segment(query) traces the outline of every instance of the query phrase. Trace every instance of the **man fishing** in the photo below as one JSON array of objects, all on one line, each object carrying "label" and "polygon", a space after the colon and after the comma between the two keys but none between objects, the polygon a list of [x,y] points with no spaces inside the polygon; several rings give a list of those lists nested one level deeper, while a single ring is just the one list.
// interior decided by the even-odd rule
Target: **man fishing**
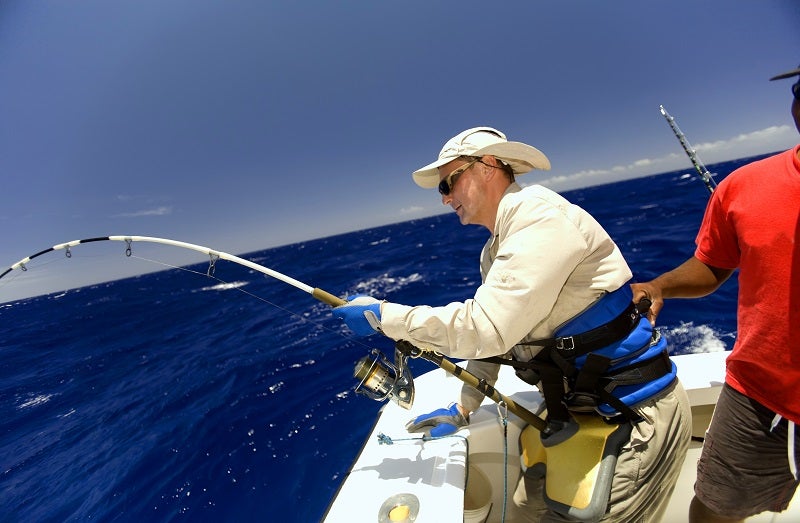
[{"label": "man fishing", "polygon": [[[797,450],[800,446],[800,433],[795,428],[800,422],[800,237],[800,149],[800,144],[789,150],[739,168],[723,180],[712,194],[697,236],[695,254],[680,266],[648,282],[632,285],[635,297],[652,300],[650,316],[653,325],[665,298],[695,298],[713,293],[739,268],[739,287],[736,342],[726,362],[726,379],[707,432],[698,466],[694,497],[690,506],[690,522],[736,522],[765,511],[781,512],[787,508],[800,482]],[[800,78],[792,86],[791,114],[800,133]],[[800,77],[799,67],[770,79],[775,80]]]},{"label": "man fishing", "polygon": [[[479,258],[482,282],[473,298],[439,307],[402,305],[358,296],[333,310],[356,334],[367,335],[378,331],[395,340],[406,340],[421,348],[468,361],[467,370],[492,385],[496,381],[501,363],[513,363],[519,376],[544,392],[548,426],[532,443],[550,450],[581,439],[580,420],[593,419],[612,427],[624,428],[614,450],[616,458],[612,482],[596,495],[601,501],[599,513],[590,513],[545,493],[567,491],[575,485],[553,485],[535,462],[525,468],[513,497],[521,516],[532,521],[658,521],[666,507],[688,447],[690,435],[689,402],[666,352],[664,339],[654,338],[651,324],[636,312],[628,282],[632,273],[615,243],[591,215],[552,191],[538,185],[522,188],[514,178],[535,169],[550,169],[546,155],[528,144],[508,141],[503,133],[488,126],[465,130],[446,142],[437,160],[412,173],[413,180],[423,188],[438,188],[443,204],[451,206],[463,225],[483,225],[491,233]],[[408,430],[442,436],[469,424],[470,413],[479,407],[484,397],[475,389],[464,385],[457,403],[410,420]],[[569,462],[548,463],[547,467],[568,469]]]}]

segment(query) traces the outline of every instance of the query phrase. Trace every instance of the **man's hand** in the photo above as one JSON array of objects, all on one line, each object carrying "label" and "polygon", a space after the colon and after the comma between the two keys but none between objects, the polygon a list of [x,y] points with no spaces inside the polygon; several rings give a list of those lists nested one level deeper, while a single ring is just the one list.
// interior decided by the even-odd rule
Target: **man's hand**
[{"label": "man's hand", "polygon": [[348,303],[334,308],[332,312],[334,316],[342,319],[349,328],[356,334],[360,336],[367,336],[381,331],[380,318],[381,318],[380,301],[372,297],[360,295],[348,297]]},{"label": "man's hand", "polygon": [[651,324],[655,326],[657,316],[662,308],[664,303],[662,294],[660,288],[650,282],[644,283],[633,283],[630,285],[633,293],[633,303],[638,304],[643,300],[647,300],[651,303],[647,312],[647,317]]},{"label": "man's hand", "polygon": [[469,422],[468,415],[464,415],[458,405],[455,403],[448,408],[441,408],[426,414],[421,415],[410,421],[406,425],[407,432],[427,432],[433,437],[439,437],[451,434],[455,432],[460,428],[466,426]]}]

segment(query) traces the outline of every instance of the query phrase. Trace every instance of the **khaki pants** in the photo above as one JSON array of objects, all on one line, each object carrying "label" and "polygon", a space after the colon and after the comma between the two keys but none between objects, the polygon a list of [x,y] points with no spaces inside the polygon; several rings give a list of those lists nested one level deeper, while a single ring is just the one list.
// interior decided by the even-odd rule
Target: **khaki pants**
[{"label": "khaki pants", "polygon": [[[601,522],[654,523],[661,520],[676,483],[689,446],[691,434],[691,413],[688,398],[680,382],[676,380],[675,384],[669,387],[661,394],[636,408],[645,420],[633,426],[630,441],[623,446],[617,464],[612,483],[608,510]],[[527,478],[523,473],[514,494],[514,500],[520,520],[536,522],[565,522],[574,520],[549,510],[544,501],[542,492],[544,480]]]}]

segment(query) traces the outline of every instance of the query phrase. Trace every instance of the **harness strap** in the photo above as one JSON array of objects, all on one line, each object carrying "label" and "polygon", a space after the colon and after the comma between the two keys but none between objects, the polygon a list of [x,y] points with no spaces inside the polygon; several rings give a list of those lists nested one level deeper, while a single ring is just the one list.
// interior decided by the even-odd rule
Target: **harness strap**
[{"label": "harness strap", "polygon": [[[671,363],[666,350],[653,357],[641,362],[625,366],[605,374],[603,377],[615,382],[615,386],[620,385],[634,385],[655,379],[662,376],[667,372],[671,371]],[[533,370],[540,374],[550,368],[556,369],[560,373],[571,374],[577,369],[573,366],[567,364],[572,372],[566,372],[560,365],[542,360],[521,361],[514,359],[508,359],[500,357],[488,357],[480,360],[486,362],[512,366],[519,370]],[[606,358],[598,354],[596,358]],[[587,358],[587,366],[589,363],[589,358]]]},{"label": "harness strap", "polygon": [[656,356],[647,360],[627,366],[600,378],[597,389],[601,400],[613,407],[633,422],[642,421],[642,417],[622,401],[612,394],[613,390],[618,386],[633,385],[651,381],[672,372],[672,365],[666,348]]},{"label": "harness strap", "polygon": [[524,362],[514,359],[507,359],[499,357],[491,357],[482,359],[481,361],[509,365],[518,370],[527,370],[535,372],[535,377],[525,381],[533,385],[539,382],[540,391],[544,397],[547,413],[548,426],[552,427],[554,420],[565,424],[570,418],[569,409],[564,401],[565,393],[565,376],[571,376],[576,372],[576,368],[568,362],[552,347],[545,347],[536,355],[535,359]]},{"label": "harness strap", "polygon": [[[641,416],[611,393],[619,386],[635,385],[652,381],[672,372],[672,364],[666,349],[651,358],[606,373],[610,360],[606,357],[592,354],[587,360],[586,365],[577,372],[573,392],[567,395],[564,390],[564,380],[565,374],[558,364],[536,359],[526,362],[495,357],[482,360],[496,363],[510,365],[518,369],[536,371],[541,381],[541,389],[548,411],[548,420],[564,421],[570,418],[568,404],[585,405],[607,403],[630,420],[636,422],[641,421]],[[565,376],[573,376],[576,370],[573,366],[573,372]]]},{"label": "harness strap", "polygon": [[613,407],[627,419],[634,423],[642,422],[644,418],[638,413],[616,397],[609,393],[609,392],[601,388],[599,395],[604,402]]},{"label": "harness strap", "polygon": [[610,388],[607,390],[612,391],[616,386],[633,385],[654,380],[672,371],[672,364],[667,350],[665,349],[652,358],[620,368],[607,374],[603,379],[608,378]]},{"label": "harness strap", "polygon": [[597,354],[589,354],[584,365],[581,368],[577,375],[574,388],[576,393],[590,393],[594,391],[602,376],[610,366],[612,361],[611,358]]},{"label": "harness strap", "polygon": [[555,420],[561,422],[565,422],[571,419],[566,405],[562,400],[565,394],[564,385],[564,376],[560,368],[554,365],[544,365],[538,371],[541,378],[541,391],[544,397],[547,410],[547,420],[550,424]]},{"label": "harness strap", "polygon": [[[485,358],[481,361],[510,365],[518,370],[518,375],[528,383],[539,384],[548,411],[547,420],[549,425],[554,426],[569,421],[571,417],[570,410],[587,411],[606,404],[634,422],[640,421],[641,417],[620,399],[611,393],[619,386],[643,384],[655,380],[672,372],[672,364],[666,350],[645,360],[608,371],[616,364],[611,357],[595,352],[628,337],[640,323],[641,311],[631,301],[626,308],[611,321],[581,333],[518,343],[524,346],[538,346],[543,347],[532,360],[524,362],[500,357]],[[658,340],[657,334],[642,349],[653,348]],[[585,355],[584,362],[575,361]],[[528,371],[524,376],[520,371]]]},{"label": "harness strap", "polygon": [[588,331],[579,334],[522,342],[517,345],[550,347],[567,359],[573,359],[606,346],[621,339],[631,332],[639,318],[639,314],[634,303],[630,303],[628,307],[614,319],[602,325]]}]

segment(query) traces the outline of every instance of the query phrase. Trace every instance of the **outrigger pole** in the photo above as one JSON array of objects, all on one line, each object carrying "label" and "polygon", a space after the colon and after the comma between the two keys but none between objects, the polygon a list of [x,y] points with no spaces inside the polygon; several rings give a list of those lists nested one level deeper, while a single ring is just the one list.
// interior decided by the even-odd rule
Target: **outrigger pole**
[{"label": "outrigger pole", "polygon": [[712,175],[698,158],[694,149],[689,143],[672,116],[668,114],[663,105],[660,105],[660,111],[667,121],[692,163],[709,192],[712,193],[716,187],[716,183],[713,179]]},{"label": "outrigger pole", "polygon": [[[66,257],[71,257],[70,248],[81,244],[103,241],[118,241],[127,243],[125,252],[126,256],[132,256],[132,241],[164,244],[196,251],[208,255],[210,259],[207,275],[212,276],[214,272],[216,261],[222,259],[242,265],[288,284],[310,294],[318,300],[334,307],[346,304],[347,301],[323,290],[313,287],[272,269],[231,254],[190,243],[163,238],[142,236],[105,236],[71,241],[56,245],[20,260],[0,274],[0,279],[15,269],[26,271],[26,264],[33,259],[50,252],[64,249]],[[496,389],[445,358],[441,354],[418,348],[405,341],[397,342],[397,349],[407,356],[421,357],[433,363],[496,402],[506,405],[508,410],[541,431],[547,426],[544,420],[500,393]]]}]

